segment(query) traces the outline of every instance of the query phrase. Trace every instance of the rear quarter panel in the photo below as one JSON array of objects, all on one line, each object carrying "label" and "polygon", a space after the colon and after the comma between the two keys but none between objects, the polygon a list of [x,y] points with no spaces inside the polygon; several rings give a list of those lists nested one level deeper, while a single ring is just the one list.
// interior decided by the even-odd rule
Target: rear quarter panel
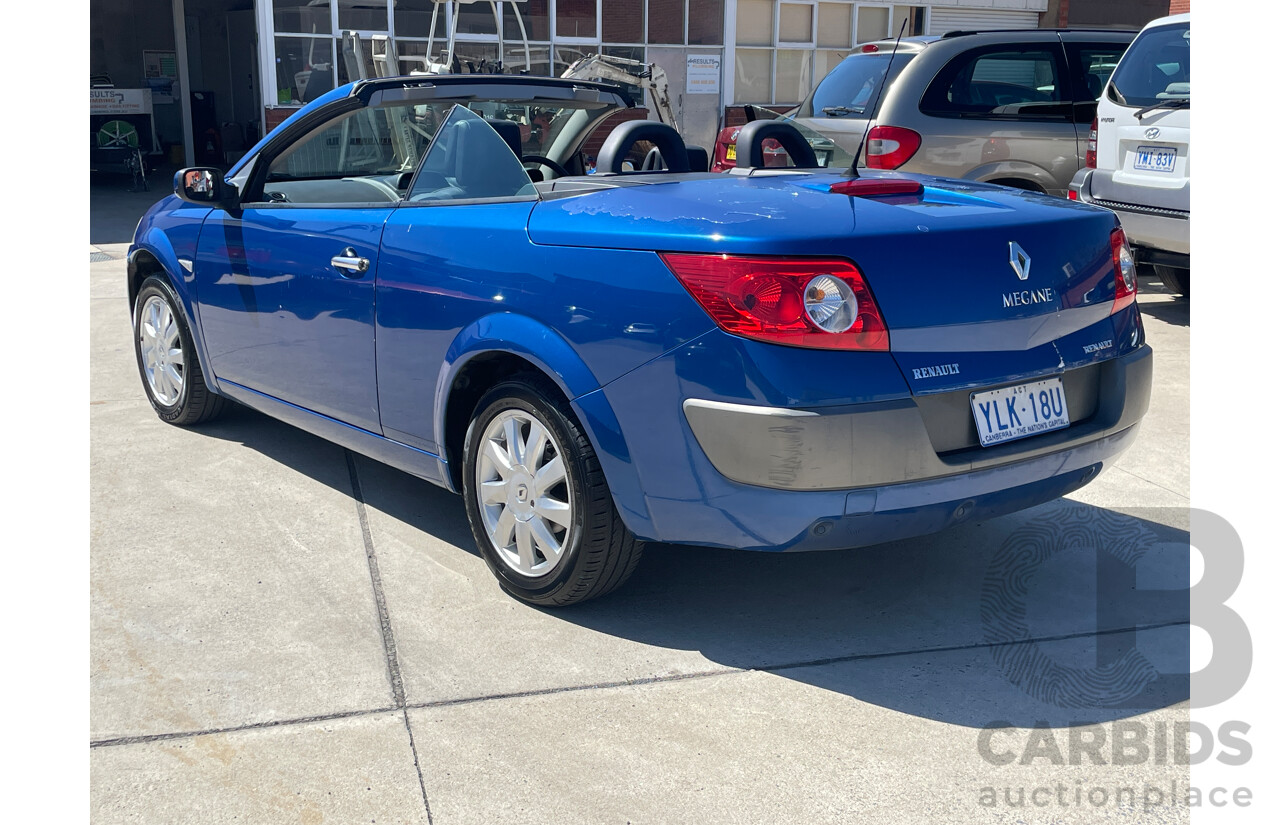
[{"label": "rear quarter panel", "polygon": [[398,208],[384,229],[377,293],[377,349],[382,425],[388,436],[443,455],[443,413],[453,378],[469,359],[485,353],[513,353],[533,363],[549,375],[569,399],[577,398],[714,327],[653,251],[532,244],[526,229],[532,202]]}]

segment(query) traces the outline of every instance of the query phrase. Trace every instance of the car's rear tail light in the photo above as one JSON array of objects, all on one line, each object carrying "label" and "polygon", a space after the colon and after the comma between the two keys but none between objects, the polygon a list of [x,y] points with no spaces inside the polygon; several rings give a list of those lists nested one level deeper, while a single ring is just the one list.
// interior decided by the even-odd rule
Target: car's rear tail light
[{"label": "car's rear tail light", "polygon": [[879,46],[875,44],[867,44],[861,47],[861,53],[875,53],[879,51]]},{"label": "car's rear tail light", "polygon": [[1089,133],[1085,158],[1085,167],[1091,169],[1097,169],[1098,121],[1096,117],[1092,122]]},{"label": "car's rear tail light", "polygon": [[757,257],[706,254],[661,253],[661,258],[696,300],[724,331],[754,339],[807,348],[873,351],[888,351],[889,335],[885,321],[860,270],[847,260]]},{"label": "car's rear tail light", "polygon": [[855,197],[868,197],[898,195],[920,195],[923,191],[922,183],[912,180],[902,179],[852,178],[831,185],[828,191],[834,194],[840,194]]},{"label": "car's rear tail light", "polygon": [[1133,256],[1122,228],[1117,228],[1112,231],[1110,240],[1115,281],[1115,296],[1112,309],[1112,315],[1135,302],[1137,291],[1136,268]]},{"label": "car's rear tail light", "polygon": [[1079,197],[1078,193],[1074,190],[1068,190],[1068,200],[1078,201]]},{"label": "car's rear tail light", "polygon": [[866,166],[870,168],[885,169],[897,169],[908,161],[921,146],[921,136],[916,132],[906,128],[890,126],[875,126],[868,133],[866,148]]}]

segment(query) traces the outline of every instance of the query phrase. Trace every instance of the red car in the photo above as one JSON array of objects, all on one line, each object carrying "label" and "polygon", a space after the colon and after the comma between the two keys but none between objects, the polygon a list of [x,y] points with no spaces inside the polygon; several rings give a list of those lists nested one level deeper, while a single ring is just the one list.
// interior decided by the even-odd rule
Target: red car
[{"label": "red car", "polygon": [[[847,167],[852,164],[852,157],[830,140],[804,126],[791,122],[803,134],[813,147],[821,166],[834,168]],[[737,166],[737,150],[736,143],[742,126],[726,126],[717,135],[711,161],[710,172],[725,172]],[[789,156],[776,140],[766,139],[763,143],[765,167],[784,167],[789,165]],[[745,107],[748,122],[760,119],[790,119],[768,109],[749,105]]]}]

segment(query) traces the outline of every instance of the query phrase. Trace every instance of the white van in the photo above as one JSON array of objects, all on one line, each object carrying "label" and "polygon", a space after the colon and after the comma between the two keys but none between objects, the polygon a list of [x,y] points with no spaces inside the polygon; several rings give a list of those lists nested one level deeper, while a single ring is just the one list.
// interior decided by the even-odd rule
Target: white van
[{"label": "white van", "polygon": [[1189,170],[1190,128],[1190,13],[1156,19],[1142,30],[1120,60],[1098,104],[1085,162],[1071,183],[1068,197],[1113,209],[1119,217],[1140,267],[1152,269],[1170,291],[1189,296],[1190,246],[1190,193]]}]

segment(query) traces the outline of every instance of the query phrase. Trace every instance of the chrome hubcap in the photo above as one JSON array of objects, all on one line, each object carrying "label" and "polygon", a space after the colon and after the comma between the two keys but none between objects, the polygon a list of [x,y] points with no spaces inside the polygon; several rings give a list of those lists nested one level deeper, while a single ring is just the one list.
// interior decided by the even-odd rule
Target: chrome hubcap
[{"label": "chrome hubcap", "polygon": [[141,308],[137,331],[144,372],[149,387],[155,398],[165,406],[174,406],[181,396],[185,377],[185,361],[176,319],[168,303],[158,296],[152,295]]},{"label": "chrome hubcap", "polygon": [[476,484],[482,521],[491,543],[503,563],[522,575],[535,578],[548,575],[556,569],[568,544],[572,522],[572,501],[560,446],[547,427],[531,414],[518,408],[501,412],[490,422],[484,434],[476,467]]}]

